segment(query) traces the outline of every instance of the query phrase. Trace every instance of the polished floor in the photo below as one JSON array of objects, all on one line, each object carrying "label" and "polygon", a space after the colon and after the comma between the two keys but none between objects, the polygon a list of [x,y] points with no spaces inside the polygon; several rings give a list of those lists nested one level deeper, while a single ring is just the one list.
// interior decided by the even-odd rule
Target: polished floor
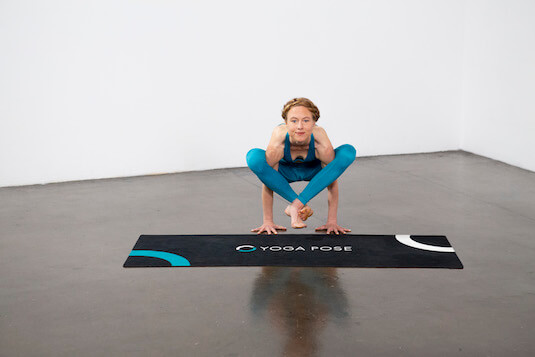
[{"label": "polished floor", "polygon": [[[238,268],[126,268],[121,267],[140,234],[246,233],[261,223],[260,183],[247,168],[6,188],[0,190],[0,356],[453,356],[534,356],[535,348],[535,173],[464,152],[440,153],[359,158],[340,178],[339,223],[357,234],[420,234],[447,235],[464,265],[464,270],[430,269],[327,269],[248,267]],[[287,233],[313,232],[327,217],[327,195],[324,191],[310,202],[316,213],[307,222],[310,226],[300,231],[289,229]],[[275,223],[289,226],[289,220],[284,214],[285,201],[275,198]]]}]

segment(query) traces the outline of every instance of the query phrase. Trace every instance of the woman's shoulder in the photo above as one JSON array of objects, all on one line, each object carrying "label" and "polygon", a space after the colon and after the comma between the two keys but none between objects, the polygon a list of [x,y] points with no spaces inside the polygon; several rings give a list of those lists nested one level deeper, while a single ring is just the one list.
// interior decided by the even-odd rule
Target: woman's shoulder
[{"label": "woman's shoulder", "polygon": [[317,125],[315,125],[313,129],[312,134],[314,135],[315,139],[316,137],[320,139],[327,136],[325,129]]},{"label": "woman's shoulder", "polygon": [[313,129],[313,133],[312,134],[314,137],[315,145],[318,146],[327,146],[331,145],[330,141],[324,128],[320,127],[316,125]]},{"label": "woman's shoulder", "polygon": [[273,133],[277,135],[284,136],[288,133],[288,130],[286,124],[282,123],[283,124],[280,124],[276,127],[275,128]]},{"label": "woman's shoulder", "polygon": [[287,133],[287,129],[285,123],[274,128],[270,141],[268,145],[268,148],[277,148],[284,147],[286,135]]}]

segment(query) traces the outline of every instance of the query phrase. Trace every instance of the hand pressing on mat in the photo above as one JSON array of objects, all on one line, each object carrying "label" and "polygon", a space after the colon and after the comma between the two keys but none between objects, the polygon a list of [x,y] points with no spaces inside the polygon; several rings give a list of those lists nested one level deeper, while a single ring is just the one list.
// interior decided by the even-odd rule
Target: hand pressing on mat
[{"label": "hand pressing on mat", "polygon": [[274,234],[278,234],[277,231],[278,230],[286,231],[286,227],[281,226],[277,225],[273,222],[264,222],[263,225],[257,228],[252,229],[251,232],[257,232],[257,234],[260,234],[265,231],[267,234],[271,235],[272,233]]},{"label": "hand pressing on mat", "polygon": [[315,229],[317,231],[326,231],[327,234],[332,234],[330,233],[337,234],[346,234],[347,232],[351,232],[351,229],[344,228],[340,226],[335,222],[326,222],[328,223]]}]

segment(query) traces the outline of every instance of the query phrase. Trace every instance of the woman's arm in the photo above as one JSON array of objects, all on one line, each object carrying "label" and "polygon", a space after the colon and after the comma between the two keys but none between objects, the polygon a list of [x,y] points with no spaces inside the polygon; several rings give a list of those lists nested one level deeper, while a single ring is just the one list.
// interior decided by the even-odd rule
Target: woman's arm
[{"label": "woman's arm", "polygon": [[[337,211],[339,200],[339,190],[338,181],[336,180],[328,186],[328,216],[326,224],[317,228],[316,231],[326,231],[328,235],[329,233],[339,234],[344,234],[351,231],[350,229],[344,228],[338,225],[337,220]],[[334,160],[335,156],[334,149],[324,129],[319,127],[314,131],[314,137],[317,142],[317,146],[316,150],[318,159],[322,162],[322,167],[324,167]]]},{"label": "woman's arm", "polygon": [[336,179],[332,184],[328,186],[328,214],[327,223],[332,223],[337,224],[337,210],[339,198],[339,191],[338,182]]},{"label": "woman's arm", "polygon": [[323,167],[330,163],[335,158],[335,154],[334,149],[328,137],[326,132],[323,128],[316,126],[313,133],[315,141],[315,146],[317,157],[322,163],[322,167]]},{"label": "woman's arm", "polygon": [[277,234],[277,230],[285,231],[286,227],[275,224],[273,220],[273,191],[264,184],[263,183],[262,192],[263,220],[263,224],[259,227],[251,230],[252,232],[256,232],[260,234],[265,231],[268,234]]},{"label": "woman's arm", "polygon": [[[284,140],[285,140],[286,129],[281,126],[279,126],[274,129],[268,145],[266,149],[266,160],[269,166],[272,166],[276,171],[278,167],[278,163],[284,156],[284,148],[285,144]],[[275,167],[277,164],[277,168]]]},{"label": "woman's arm", "polygon": [[[279,126],[274,129],[267,148],[266,149],[266,160],[269,166],[271,166],[274,170],[278,170],[279,162],[284,157],[284,130]],[[273,191],[264,184],[262,191],[263,216],[264,222],[273,223]]]},{"label": "woman's arm", "polygon": [[[273,220],[273,191],[264,184],[263,183],[262,188],[263,225],[250,231],[255,232],[259,234],[265,231],[268,234],[277,234],[277,230],[286,230],[286,228],[275,224]],[[284,156],[284,134],[280,127],[277,127],[273,132],[271,139],[266,150],[266,160],[269,166],[271,166],[274,170],[278,170],[279,162]]]},{"label": "woman's arm", "polygon": [[[272,190],[264,184],[262,186],[262,195],[263,217],[263,222],[264,224],[269,223],[274,223],[273,218],[273,190]],[[273,167],[276,171],[278,168],[278,163],[273,166]]]},{"label": "woman's arm", "polygon": [[328,218],[326,224],[317,228],[316,227],[316,231],[326,231],[327,234],[333,233],[334,234],[345,234],[352,231],[350,230],[352,229],[344,228],[338,225],[337,220],[337,211],[339,194],[338,183],[336,179],[332,184],[328,186]]},{"label": "woman's arm", "polygon": [[264,184],[262,188],[262,196],[263,218],[263,224],[274,223],[273,218],[273,191],[270,189]]}]

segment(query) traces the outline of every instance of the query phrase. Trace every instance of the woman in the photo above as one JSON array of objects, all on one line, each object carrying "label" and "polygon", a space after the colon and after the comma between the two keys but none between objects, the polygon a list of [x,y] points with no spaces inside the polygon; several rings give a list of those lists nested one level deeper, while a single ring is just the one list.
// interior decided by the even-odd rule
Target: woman
[{"label": "woman", "polygon": [[[356,151],[353,146],[346,144],[334,149],[324,129],[316,125],[320,115],[317,107],[308,98],[294,98],[284,105],[282,115],[285,123],[276,127],[266,150],[258,149],[253,149],[248,152],[246,157],[248,166],[259,178],[263,183],[262,195],[263,209],[263,225],[251,230],[258,233],[277,234],[277,230],[287,230],[282,226],[276,225],[273,220],[273,195],[274,191],[291,203],[284,212],[291,217],[291,228],[303,228],[307,226],[304,222],[313,212],[306,204],[327,186],[328,190],[328,216],[326,225],[316,228],[316,232],[326,230],[328,233],[344,234],[352,230],[340,227],[337,223],[338,189],[337,179],[355,159]],[[296,181],[311,181],[298,196],[288,183]]]}]

